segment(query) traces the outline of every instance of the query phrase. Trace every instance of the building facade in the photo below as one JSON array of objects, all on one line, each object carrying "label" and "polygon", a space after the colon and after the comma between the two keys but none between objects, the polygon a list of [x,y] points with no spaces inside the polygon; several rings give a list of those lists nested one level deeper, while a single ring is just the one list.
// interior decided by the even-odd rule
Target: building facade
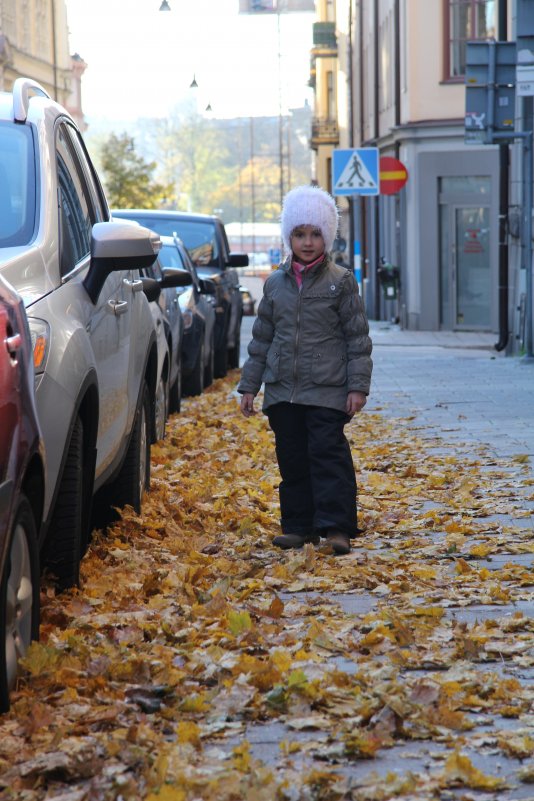
[{"label": "building facade", "polygon": [[[465,143],[465,78],[467,41],[514,39],[517,34],[517,0],[331,0],[317,0],[317,23],[334,22],[331,34],[337,45],[336,116],[338,137],[329,144],[310,137],[316,160],[315,177],[320,184],[330,189],[332,148],[378,148],[380,156],[391,156],[401,161],[408,171],[408,182],[397,194],[353,199],[348,203],[341,199],[343,233],[362,256],[364,298],[370,316],[375,319],[398,319],[405,328],[428,330],[477,330],[495,333],[497,348],[521,349],[524,325],[525,269],[521,270],[517,218],[520,214],[520,144],[476,145]],[[388,300],[378,277],[381,259],[399,268],[400,282],[396,299]],[[319,68],[315,57],[316,114],[325,114],[329,83],[319,79]]]},{"label": "building facade", "polygon": [[9,91],[18,77],[30,77],[40,83],[50,96],[66,106],[73,90],[73,63],[69,54],[67,16],[65,0],[0,0],[0,91]]}]

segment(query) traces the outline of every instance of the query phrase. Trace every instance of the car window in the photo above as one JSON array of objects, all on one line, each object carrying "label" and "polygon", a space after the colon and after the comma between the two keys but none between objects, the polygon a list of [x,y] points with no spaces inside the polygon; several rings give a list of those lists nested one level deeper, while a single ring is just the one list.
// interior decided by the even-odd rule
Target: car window
[{"label": "car window", "polygon": [[37,203],[36,198],[36,165],[32,133],[29,126],[17,126],[11,123],[1,123],[0,124],[0,247],[20,246],[30,243],[35,228]]},{"label": "car window", "polygon": [[159,253],[159,257],[164,267],[169,267],[182,269],[190,273],[195,288],[199,291],[200,287],[198,275],[195,267],[191,260],[187,259],[186,254],[182,253],[180,248],[174,245],[163,245]]},{"label": "car window", "polygon": [[83,168],[85,179],[89,188],[94,210],[94,222],[108,221],[109,217],[109,213],[103,190],[95,170],[86,149],[80,134],[73,126],[69,125],[65,127],[65,134],[68,135],[72,145]]},{"label": "car window", "polygon": [[209,222],[197,222],[177,220],[174,223],[175,231],[186,247],[190,255],[193,262],[196,266],[218,266],[218,259],[219,257],[215,225]]},{"label": "car window", "polygon": [[186,269],[180,253],[175,245],[163,245],[160,251],[159,256],[164,267],[171,267],[173,268]]},{"label": "car window", "polygon": [[188,251],[194,264],[198,266],[219,266],[219,250],[217,240],[215,224],[209,221],[199,220],[195,221],[178,219],[170,217],[136,215],[128,218],[134,220],[143,225],[154,230],[162,236],[171,236],[175,234],[182,240]]},{"label": "car window", "polygon": [[60,228],[60,244],[61,248],[60,263],[60,270],[62,277],[72,270],[80,260],[89,254],[91,242],[92,219],[91,208],[87,195],[87,191],[81,179],[80,168],[69,145],[64,125],[60,125],[57,130],[56,145],[57,174],[59,194]]}]

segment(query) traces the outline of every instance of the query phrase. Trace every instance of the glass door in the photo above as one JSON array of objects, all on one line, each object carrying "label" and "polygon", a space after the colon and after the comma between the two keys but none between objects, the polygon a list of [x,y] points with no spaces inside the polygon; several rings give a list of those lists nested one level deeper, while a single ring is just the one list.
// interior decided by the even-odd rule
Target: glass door
[{"label": "glass door", "polygon": [[441,209],[441,263],[440,268],[441,324],[443,328],[462,329],[489,329],[491,325],[491,277],[489,245],[490,241],[490,206],[442,204]]}]

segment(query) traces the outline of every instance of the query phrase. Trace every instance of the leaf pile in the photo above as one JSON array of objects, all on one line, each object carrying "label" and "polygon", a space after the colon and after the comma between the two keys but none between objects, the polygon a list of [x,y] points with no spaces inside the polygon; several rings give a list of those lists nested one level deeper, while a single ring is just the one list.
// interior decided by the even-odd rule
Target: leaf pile
[{"label": "leaf pile", "polygon": [[534,668],[531,569],[534,484],[526,458],[497,463],[483,447],[474,453],[433,436],[408,419],[391,419],[379,412],[360,414],[346,430],[353,446],[359,486],[359,524],[365,531],[348,557],[334,557],[326,546],[282,553],[270,545],[278,529],[278,476],[271,433],[262,414],[246,421],[239,413],[235,372],[196,399],[185,401],[182,413],[171,419],[166,440],[152,448],[152,487],[139,517],[126,508],[121,521],[106,533],[96,532],[82,566],[82,588],[58,595],[44,581],[41,641],[31,647],[9,714],[0,719],[0,796],[11,801],[100,801],[146,799],[150,801],[269,801],[506,798],[509,789],[534,783],[534,731],[528,681]]}]

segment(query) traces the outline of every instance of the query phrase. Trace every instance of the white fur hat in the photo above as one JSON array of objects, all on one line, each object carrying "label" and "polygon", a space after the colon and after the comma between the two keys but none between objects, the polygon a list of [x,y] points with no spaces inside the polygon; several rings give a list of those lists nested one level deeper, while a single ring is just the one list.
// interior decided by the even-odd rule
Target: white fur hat
[{"label": "white fur hat", "polygon": [[286,194],[283,203],[281,218],[281,230],[284,247],[287,254],[291,253],[290,237],[293,230],[300,225],[312,225],[320,229],[324,239],[326,252],[330,252],[337,232],[339,215],[334,199],[330,194],[317,186],[303,185],[293,189]]}]

